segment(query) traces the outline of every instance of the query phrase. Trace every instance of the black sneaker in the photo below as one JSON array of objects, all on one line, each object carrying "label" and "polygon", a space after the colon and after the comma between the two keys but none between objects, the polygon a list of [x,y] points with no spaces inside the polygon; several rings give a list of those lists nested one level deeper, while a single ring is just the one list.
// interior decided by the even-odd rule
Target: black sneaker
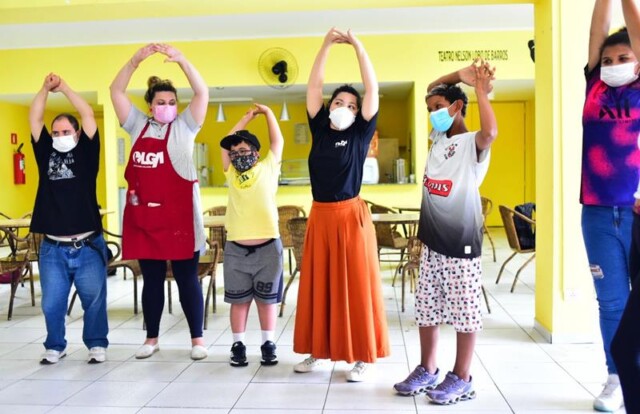
[{"label": "black sneaker", "polygon": [[231,350],[230,361],[230,365],[234,367],[243,367],[248,365],[246,354],[246,347],[241,341],[237,341],[232,345]]},{"label": "black sneaker", "polygon": [[275,365],[278,363],[277,356],[275,352],[276,350],[276,346],[274,342],[270,341],[266,341],[261,347],[262,358],[261,361],[261,365]]}]

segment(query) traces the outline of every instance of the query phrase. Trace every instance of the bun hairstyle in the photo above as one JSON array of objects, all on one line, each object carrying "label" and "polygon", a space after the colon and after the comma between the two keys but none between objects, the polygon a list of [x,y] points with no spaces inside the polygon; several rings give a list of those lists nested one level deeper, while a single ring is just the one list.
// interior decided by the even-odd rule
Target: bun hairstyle
[{"label": "bun hairstyle", "polygon": [[177,91],[170,80],[166,79],[161,79],[156,76],[150,76],[147,82],[148,89],[144,97],[145,100],[150,106],[157,92],[163,92],[165,91],[172,92],[177,95]]}]

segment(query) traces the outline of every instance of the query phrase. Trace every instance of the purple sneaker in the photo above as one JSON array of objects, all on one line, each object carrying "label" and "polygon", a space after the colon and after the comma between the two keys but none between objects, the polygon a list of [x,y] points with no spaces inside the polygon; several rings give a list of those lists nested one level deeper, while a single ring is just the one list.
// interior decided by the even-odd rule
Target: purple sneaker
[{"label": "purple sneaker", "polygon": [[425,368],[420,365],[418,365],[410,375],[403,381],[394,385],[394,389],[401,395],[410,396],[422,393],[428,390],[435,388],[438,379],[439,369],[434,374],[430,374]]},{"label": "purple sneaker", "polygon": [[473,399],[477,396],[473,389],[472,378],[467,382],[461,379],[452,372],[448,372],[446,375],[444,380],[434,389],[426,392],[428,398],[431,402],[442,405],[454,404],[460,401],[464,401]]}]

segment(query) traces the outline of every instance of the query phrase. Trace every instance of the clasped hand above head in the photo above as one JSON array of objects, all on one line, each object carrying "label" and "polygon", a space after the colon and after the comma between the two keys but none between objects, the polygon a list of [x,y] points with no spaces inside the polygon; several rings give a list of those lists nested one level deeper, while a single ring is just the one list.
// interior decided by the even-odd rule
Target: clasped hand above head
[{"label": "clasped hand above head", "polygon": [[352,32],[350,28],[345,32],[339,30],[334,27],[332,27],[325,36],[324,43],[327,46],[338,43],[338,44],[343,43],[350,44],[356,48],[361,48],[362,44],[358,38]]},{"label": "clasped hand above head", "polygon": [[267,115],[265,114],[269,113],[273,111],[267,106],[259,103],[254,103],[252,107],[247,111],[243,117],[247,123],[251,121],[257,117],[258,115],[262,114]]},{"label": "clasped hand above head", "polygon": [[460,80],[467,85],[474,87],[477,95],[480,94],[487,94],[491,92],[493,88],[492,81],[495,80],[495,74],[496,68],[491,66],[488,62],[478,56],[472,63],[472,64],[460,70],[459,73]]},{"label": "clasped hand above head", "polygon": [[179,62],[183,59],[183,55],[179,50],[172,46],[167,44],[161,43],[151,43],[144,46],[137,51],[131,59],[131,63],[136,69],[143,60],[156,53],[164,54],[167,58],[164,62]]},{"label": "clasped hand above head", "polygon": [[53,92],[57,91],[61,83],[61,78],[57,75],[53,73],[49,73],[45,78],[44,83],[44,88],[48,91]]}]

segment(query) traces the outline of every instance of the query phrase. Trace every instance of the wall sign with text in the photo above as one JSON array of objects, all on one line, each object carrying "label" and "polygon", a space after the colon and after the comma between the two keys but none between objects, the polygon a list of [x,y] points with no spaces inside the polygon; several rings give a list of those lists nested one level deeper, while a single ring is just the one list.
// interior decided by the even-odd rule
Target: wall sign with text
[{"label": "wall sign with text", "polygon": [[477,57],[480,57],[488,61],[505,61],[509,59],[508,54],[508,50],[504,49],[496,50],[448,50],[438,51],[438,57],[440,62],[450,62],[471,61]]}]

